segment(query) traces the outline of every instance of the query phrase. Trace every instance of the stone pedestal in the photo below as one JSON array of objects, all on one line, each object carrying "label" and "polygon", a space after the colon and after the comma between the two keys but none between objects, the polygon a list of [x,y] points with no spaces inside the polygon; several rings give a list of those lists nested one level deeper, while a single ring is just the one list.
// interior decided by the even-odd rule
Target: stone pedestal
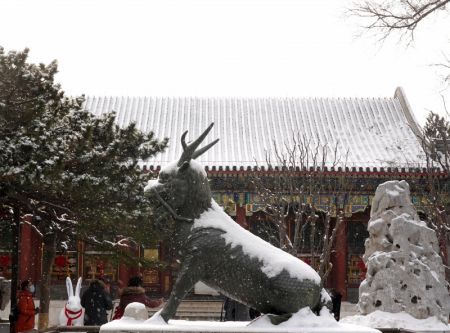
[{"label": "stone pedestal", "polygon": [[182,332],[199,333],[218,333],[222,332],[233,333],[306,333],[310,332],[319,333],[339,332],[362,333],[377,333],[381,332],[375,329],[357,325],[339,323],[334,318],[326,309],[322,309],[319,316],[313,314],[311,310],[307,307],[294,314],[286,321],[278,325],[272,325],[268,315],[261,316],[252,321],[229,321],[225,322],[213,321],[202,321],[170,320],[167,324],[160,315],[160,311],[154,314],[150,319],[144,320],[145,312],[145,305],[137,303],[131,303],[126,307],[124,316],[119,320],[113,321],[101,326],[100,333],[120,333],[124,332],[155,333],[178,333]]},{"label": "stone pedestal", "polygon": [[100,330],[100,333],[121,333],[125,332],[148,333],[179,333],[183,332],[196,333],[220,333],[222,332],[231,333],[318,333],[381,333],[379,330],[361,326],[347,324],[343,324],[333,327],[278,327],[274,328],[266,327],[261,327],[257,328],[247,327],[248,322],[197,322],[178,320],[170,320],[168,324],[154,325],[156,324],[147,324],[133,320],[127,319],[119,324],[113,322],[103,325]]}]

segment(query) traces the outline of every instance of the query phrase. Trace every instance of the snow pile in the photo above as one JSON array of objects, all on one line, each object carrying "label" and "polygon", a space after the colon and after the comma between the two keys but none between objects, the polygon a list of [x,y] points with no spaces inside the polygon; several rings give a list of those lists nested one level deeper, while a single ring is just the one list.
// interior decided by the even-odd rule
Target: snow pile
[{"label": "snow pile", "polygon": [[358,315],[346,317],[341,319],[340,323],[359,325],[375,328],[389,328],[408,329],[416,331],[426,330],[441,331],[445,331],[450,330],[450,326],[442,322],[437,317],[430,317],[426,319],[417,319],[405,312],[393,313],[385,312],[377,310],[367,315]]},{"label": "snow pile", "polygon": [[273,325],[270,321],[269,316],[265,315],[258,318],[251,322],[248,326],[252,328],[256,328],[258,327],[262,328],[269,327],[290,328],[299,327],[319,327],[336,328],[340,326],[328,309],[324,308],[321,311],[319,316],[314,314],[309,307],[301,308],[297,313],[294,313],[290,319],[277,325]]},{"label": "snow pile", "polygon": [[142,303],[137,302],[133,302],[129,304],[128,304],[125,309],[124,311],[124,315],[122,316],[132,318],[138,320],[144,320],[148,318],[148,313],[144,304]]},{"label": "snow pile", "polygon": [[274,277],[281,273],[284,268],[291,276],[301,280],[308,279],[320,284],[320,278],[316,271],[307,264],[295,257],[273,246],[239,226],[235,221],[230,218],[216,202],[212,199],[212,207],[208,210],[200,215],[199,219],[196,219],[192,227],[193,229],[198,228],[206,228],[210,227],[223,230],[222,236],[225,240],[227,244],[231,244],[232,247],[241,246],[244,252],[252,258],[256,258],[263,263],[262,271],[269,277]]},{"label": "snow pile", "polygon": [[366,250],[363,258],[367,267],[367,274],[359,289],[359,309],[362,314],[368,314],[377,310],[394,313],[405,312],[418,319],[423,319],[433,316],[438,317],[441,321],[446,322],[450,311],[450,299],[448,283],[445,281],[442,260],[438,253],[438,242],[435,232],[426,226],[425,222],[420,220],[410,200],[410,192],[408,183],[404,181],[390,181],[382,184],[378,187],[372,204],[371,217],[368,224],[369,237],[365,243]]}]

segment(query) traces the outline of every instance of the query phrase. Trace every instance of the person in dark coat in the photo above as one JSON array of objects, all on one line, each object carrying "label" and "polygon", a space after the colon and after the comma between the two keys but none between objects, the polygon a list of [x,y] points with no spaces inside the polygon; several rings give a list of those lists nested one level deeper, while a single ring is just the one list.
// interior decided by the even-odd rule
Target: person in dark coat
[{"label": "person in dark coat", "polygon": [[141,286],[143,286],[143,282],[141,277],[136,276],[130,279],[127,287],[123,288],[120,298],[120,301],[114,315],[113,320],[121,318],[127,305],[133,302],[138,302],[144,304],[146,307],[153,308],[157,307],[162,304],[163,299],[151,299],[145,295],[145,289]]},{"label": "person in dark coat", "polygon": [[111,298],[109,294],[105,289],[103,282],[99,280],[92,280],[90,284],[88,289],[83,293],[81,300],[81,305],[85,308],[84,325],[94,325],[98,326],[107,323],[107,310],[111,310],[113,307]]}]

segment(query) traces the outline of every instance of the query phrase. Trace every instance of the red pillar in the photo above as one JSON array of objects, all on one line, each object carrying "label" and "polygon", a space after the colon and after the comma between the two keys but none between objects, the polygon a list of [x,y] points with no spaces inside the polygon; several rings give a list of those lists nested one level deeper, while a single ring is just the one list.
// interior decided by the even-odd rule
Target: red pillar
[{"label": "red pillar", "polygon": [[131,276],[132,277],[137,276],[141,276],[141,274],[139,266],[136,265],[128,268],[129,273]]},{"label": "red pillar", "polygon": [[118,278],[119,288],[121,288],[127,286],[130,275],[129,269],[127,265],[123,263],[120,263],[119,266]]},{"label": "red pillar", "polygon": [[342,300],[345,301],[347,300],[347,250],[347,222],[348,221],[344,220],[336,235],[335,248],[336,250],[333,262],[333,266],[334,286],[335,290],[342,295]]},{"label": "red pillar", "polygon": [[[138,265],[131,266],[123,262],[119,264],[118,280],[119,279],[120,280],[119,284],[119,286],[122,282],[123,286],[127,286],[128,282],[131,277],[141,275],[140,273],[140,269]],[[138,258],[140,254],[139,249],[127,249],[124,251],[128,251],[130,255],[132,255]]]},{"label": "red pillar", "polygon": [[84,280],[86,278],[84,270],[85,265],[84,261],[85,243],[82,241],[78,241],[77,244],[77,276],[81,276]]},{"label": "red pillar", "polygon": [[[42,238],[29,224],[25,223],[21,225],[21,237],[20,254],[19,258],[20,262],[20,267],[19,280],[22,281],[26,279],[30,279],[35,282],[39,281],[41,274],[41,265],[42,243]],[[27,222],[31,222],[31,217],[28,216],[24,218]]]},{"label": "red pillar", "polygon": [[241,206],[240,204],[236,204],[236,221],[239,225],[245,229],[249,229],[249,226],[246,219],[246,213],[245,206]]},{"label": "red pillar", "polygon": [[32,251],[30,259],[30,278],[36,282],[40,280],[42,274],[41,273],[42,248],[42,237],[35,231],[37,230],[31,229],[31,249]]},{"label": "red pillar", "polygon": [[31,227],[27,224],[21,224],[21,228],[20,231],[21,235],[20,252],[19,259],[20,263],[19,282],[23,281],[23,280],[31,278],[34,274],[30,270],[30,265],[32,253],[31,249],[32,245],[31,232]]}]

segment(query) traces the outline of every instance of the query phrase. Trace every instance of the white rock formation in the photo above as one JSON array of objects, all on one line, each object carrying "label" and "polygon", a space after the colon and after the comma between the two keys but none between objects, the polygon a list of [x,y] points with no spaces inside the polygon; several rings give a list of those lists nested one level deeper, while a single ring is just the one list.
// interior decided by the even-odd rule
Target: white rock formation
[{"label": "white rock formation", "polygon": [[359,289],[359,309],[362,314],[367,314],[377,310],[394,313],[404,311],[419,319],[435,316],[444,321],[448,320],[450,305],[449,284],[445,281],[444,268],[439,254],[438,241],[434,230],[427,227],[425,222],[420,220],[411,202],[409,186],[406,181],[388,181],[378,186],[372,203],[371,216],[368,225],[369,237],[365,243],[366,250],[363,258],[367,268],[367,274]]}]

